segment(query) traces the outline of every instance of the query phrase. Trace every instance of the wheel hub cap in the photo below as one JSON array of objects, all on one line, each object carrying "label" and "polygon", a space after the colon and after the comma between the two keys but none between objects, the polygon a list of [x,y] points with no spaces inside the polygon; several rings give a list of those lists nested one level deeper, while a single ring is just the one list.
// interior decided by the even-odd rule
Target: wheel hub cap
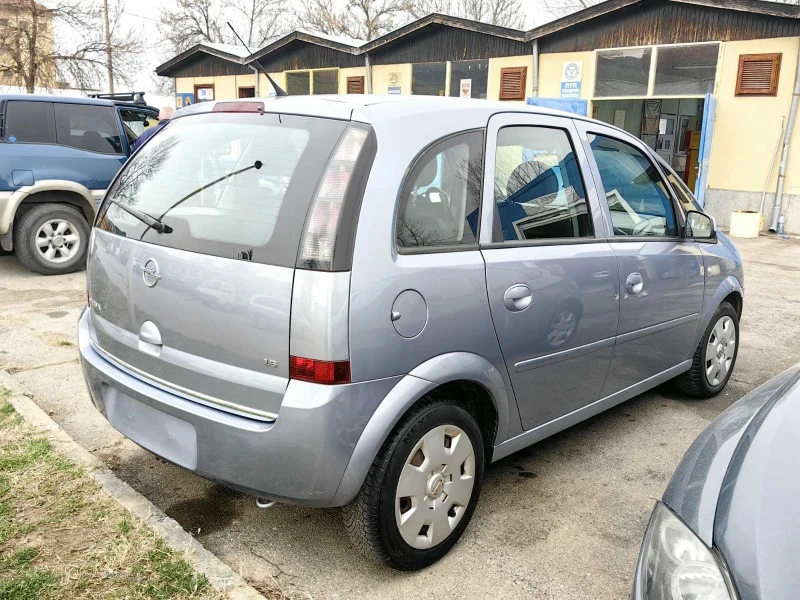
[{"label": "wheel hub cap", "polygon": [[437,498],[442,495],[444,488],[444,484],[445,480],[444,476],[440,473],[435,473],[431,475],[428,481],[427,488],[427,495],[431,498]]},{"label": "wheel hub cap", "polygon": [[716,323],[709,336],[705,359],[705,372],[708,383],[713,386],[717,386],[724,382],[730,371],[735,356],[736,342],[736,327],[732,319],[727,316],[723,316]]},{"label": "wheel hub cap", "polygon": [[53,246],[57,248],[61,248],[63,246],[64,242],[63,237],[59,235],[58,235],[54,237],[53,237],[51,241]]}]

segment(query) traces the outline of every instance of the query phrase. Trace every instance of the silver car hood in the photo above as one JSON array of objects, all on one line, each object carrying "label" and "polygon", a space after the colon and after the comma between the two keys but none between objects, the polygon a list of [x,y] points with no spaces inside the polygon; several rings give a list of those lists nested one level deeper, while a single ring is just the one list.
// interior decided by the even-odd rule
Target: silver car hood
[{"label": "silver car hood", "polygon": [[797,464],[800,457],[800,365],[796,365],[748,394],[720,415],[697,439],[683,458],[665,492],[663,501],[690,526],[707,545],[717,547],[727,561],[742,600],[795,598],[796,589],[800,589],[800,571],[795,567],[800,551],[800,520],[795,498],[800,497],[800,481]]}]

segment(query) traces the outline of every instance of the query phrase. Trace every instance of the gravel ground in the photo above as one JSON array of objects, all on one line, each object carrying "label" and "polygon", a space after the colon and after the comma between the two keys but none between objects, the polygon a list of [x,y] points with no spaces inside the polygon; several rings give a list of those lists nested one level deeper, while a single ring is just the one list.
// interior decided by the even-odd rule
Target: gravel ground
[{"label": "gravel ground", "polygon": [[158,459],[122,438],[95,412],[88,399],[77,358],[75,324],[86,297],[84,273],[47,278],[26,272],[12,256],[0,256],[0,367],[33,392],[34,400],[80,443],[101,458],[124,480],[177,520],[206,546],[253,584],[317,598],[403,598],[482,597],[562,599],[615,599],[627,597],[640,542],[652,507],[689,444],[716,415],[747,392],[800,360],[800,242],[765,237],[737,242],[745,261],[746,293],[738,362],[727,391],[708,401],[688,400],[664,385],[489,467],[480,504],[461,542],[442,562],[418,574],[401,574],[366,562],[352,552],[336,510],[315,510],[283,505],[267,511],[257,510],[252,499],[207,482]]}]

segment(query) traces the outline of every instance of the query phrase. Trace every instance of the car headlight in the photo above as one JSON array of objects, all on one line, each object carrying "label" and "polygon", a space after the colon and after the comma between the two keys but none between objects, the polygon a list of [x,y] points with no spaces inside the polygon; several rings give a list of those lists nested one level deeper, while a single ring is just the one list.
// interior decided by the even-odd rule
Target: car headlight
[{"label": "car headlight", "polygon": [[663,504],[659,502],[654,509],[643,544],[638,584],[639,596],[642,600],[736,600],[736,595],[725,568],[706,545],[677,517]]}]

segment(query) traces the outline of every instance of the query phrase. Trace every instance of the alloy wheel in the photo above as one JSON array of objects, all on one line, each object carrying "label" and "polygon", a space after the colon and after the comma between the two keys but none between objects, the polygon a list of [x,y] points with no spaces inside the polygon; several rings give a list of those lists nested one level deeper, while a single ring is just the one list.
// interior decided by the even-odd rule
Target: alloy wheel
[{"label": "alloy wheel", "polygon": [[35,244],[38,251],[43,258],[49,262],[56,263],[63,263],[74,257],[80,251],[80,238],[77,227],[64,219],[55,219],[47,221],[40,226],[35,237]]}]

